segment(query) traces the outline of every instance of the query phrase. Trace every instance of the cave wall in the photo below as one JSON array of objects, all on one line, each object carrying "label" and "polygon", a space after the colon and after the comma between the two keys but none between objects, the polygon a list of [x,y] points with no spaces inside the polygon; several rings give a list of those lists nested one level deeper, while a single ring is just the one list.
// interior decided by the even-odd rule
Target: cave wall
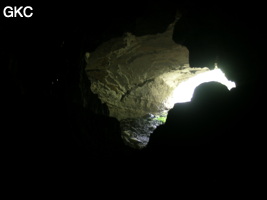
[{"label": "cave wall", "polygon": [[[180,6],[174,8],[172,4],[165,4],[164,13],[160,8],[160,4],[156,5],[152,3],[135,5],[132,11],[127,4],[123,9],[121,2],[117,7],[111,2],[107,5],[89,7],[66,2],[58,6],[35,7],[36,11],[32,19],[1,19],[2,40],[4,45],[1,59],[4,67],[3,75],[10,79],[2,84],[8,92],[3,94],[3,98],[8,102],[2,105],[6,106],[7,129],[12,133],[7,144],[20,152],[25,146],[31,147],[32,141],[37,146],[41,146],[46,151],[52,140],[57,148],[62,150],[61,141],[69,137],[70,142],[80,133],[77,127],[71,133],[69,126],[73,126],[73,121],[67,117],[73,113],[68,113],[65,104],[66,98],[65,93],[70,96],[72,90],[79,91],[77,77],[79,78],[80,62],[85,56],[78,56],[89,50],[92,58],[97,47],[107,41],[119,41],[120,46],[106,52],[125,48],[124,38],[128,36],[121,37],[124,31],[133,32],[130,36],[138,40],[142,38],[154,37],[158,33],[164,34],[170,22],[174,21],[173,11]],[[212,3],[208,6],[202,5],[200,1],[197,5],[183,7],[182,18],[176,23],[173,34],[174,42],[184,45],[180,48],[189,50],[189,63],[191,67],[203,67],[216,60],[217,52],[224,71],[229,78],[237,82],[238,88],[233,91],[233,100],[238,108],[231,112],[234,113],[232,125],[237,129],[244,126],[252,130],[246,134],[248,142],[253,132],[262,133],[264,123],[258,112],[265,112],[265,63],[266,32],[265,27],[265,6],[253,4],[248,5],[240,4],[236,8],[232,4],[224,5]],[[105,115],[109,112],[105,109],[101,108],[100,99],[93,100],[91,95],[84,95],[93,111]],[[88,120],[84,123],[92,127],[105,125],[105,120],[99,118],[97,122]],[[52,81],[59,77],[60,82],[54,91],[54,96],[50,94]],[[90,84],[86,78],[86,88],[82,87],[82,91],[90,90]],[[247,84],[240,88],[239,76]],[[84,134],[98,134],[99,130],[95,129]],[[128,83],[118,82],[123,87],[130,88]],[[121,96],[126,89],[115,95],[115,100]],[[79,142],[84,142],[85,150],[89,145],[82,139],[78,138]],[[243,72],[252,77],[252,81],[243,76]],[[35,129],[36,123],[38,127],[46,127],[45,130]],[[102,133],[110,133],[110,129],[106,128]],[[173,126],[179,125],[180,121],[174,121]],[[103,71],[107,70],[110,66],[104,65]],[[78,91],[74,96],[78,99],[80,94]],[[106,80],[102,77],[97,85]],[[174,43],[170,39],[169,44],[174,47]],[[69,147],[69,140],[63,149]],[[185,72],[191,74],[190,67]],[[39,152],[32,148],[29,152]],[[95,141],[91,142],[100,144],[103,142]],[[257,123],[252,122],[256,116]],[[151,82],[143,87],[148,88]],[[180,27],[183,19],[184,27]],[[153,31],[149,24],[154,25]],[[156,23],[162,17],[161,23]],[[140,18],[137,24],[136,17]],[[107,103],[109,97],[105,96]],[[141,7],[142,12],[136,7]],[[141,21],[146,18],[146,23]],[[178,126],[176,131],[181,131]],[[24,117],[30,113],[30,117]],[[83,118],[76,120],[81,122]],[[256,138],[253,144],[257,144]],[[160,77],[156,78],[160,82]],[[96,117],[92,113],[92,118]],[[101,139],[105,140],[104,135]],[[137,112],[138,115],[143,113]],[[158,15],[154,18],[154,14]],[[98,97],[94,94],[94,98]]]},{"label": "cave wall", "polygon": [[88,77],[91,83],[90,88],[93,93],[98,95],[103,104],[106,104],[109,110],[110,116],[115,117],[120,120],[122,119],[140,117],[148,113],[155,114],[167,109],[165,104],[175,87],[181,82],[201,71],[205,71],[205,69],[190,68],[188,64],[188,52],[187,48],[181,45],[177,44],[172,40],[173,28],[174,23],[171,23],[165,32],[156,34],[151,34],[143,36],[137,36],[127,32],[123,37],[114,38],[104,43],[91,53],[86,53],[85,57],[87,64],[85,70]]},{"label": "cave wall", "polygon": [[[165,101],[173,86],[163,86],[166,80],[162,80],[159,75],[175,70],[181,70],[184,64],[192,68],[202,68],[207,67],[213,69],[215,61],[229,79],[236,82],[237,85],[242,84],[247,80],[254,81],[261,75],[259,67],[261,64],[257,58],[261,58],[261,52],[256,49],[260,45],[253,42],[252,38],[256,38],[260,32],[258,27],[255,26],[252,19],[258,17],[256,15],[245,21],[242,17],[246,12],[240,7],[232,6],[227,4],[223,5],[216,5],[202,2],[202,3],[169,4],[155,2],[154,4],[148,5],[144,5],[139,8],[134,8],[137,12],[131,16],[131,25],[126,21],[120,25],[121,21],[116,18],[109,20],[105,31],[109,32],[113,23],[117,23],[117,26],[122,28],[110,32],[110,37],[105,37],[99,45],[94,49],[90,51],[90,55],[87,61],[86,72],[91,84],[90,88],[110,110],[110,114],[121,119],[129,117],[137,117],[150,112],[155,112],[155,110],[165,108],[160,104]],[[125,21],[130,16],[125,14]],[[182,59],[187,60],[182,62],[177,59]],[[134,109],[134,105],[141,109]],[[251,68],[256,69],[251,73]],[[188,54],[182,58],[182,54]],[[122,107],[127,108],[126,110],[120,108]],[[160,90],[160,95],[156,93]],[[122,35],[123,31],[127,31]],[[186,49],[187,53],[182,48]],[[129,71],[133,69],[136,71]]]}]

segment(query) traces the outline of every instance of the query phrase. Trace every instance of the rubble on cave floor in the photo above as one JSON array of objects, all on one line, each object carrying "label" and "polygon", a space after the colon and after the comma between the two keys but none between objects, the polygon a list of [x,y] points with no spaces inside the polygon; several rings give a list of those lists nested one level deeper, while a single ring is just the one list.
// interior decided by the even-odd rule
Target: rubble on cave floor
[{"label": "rubble on cave floor", "polygon": [[159,115],[148,114],[142,117],[138,118],[131,118],[125,119],[120,121],[121,133],[122,138],[125,144],[133,148],[138,149],[142,149],[148,144],[150,135],[153,134],[154,130],[160,125],[164,124],[166,120],[167,115],[167,111],[165,111],[158,114]]}]

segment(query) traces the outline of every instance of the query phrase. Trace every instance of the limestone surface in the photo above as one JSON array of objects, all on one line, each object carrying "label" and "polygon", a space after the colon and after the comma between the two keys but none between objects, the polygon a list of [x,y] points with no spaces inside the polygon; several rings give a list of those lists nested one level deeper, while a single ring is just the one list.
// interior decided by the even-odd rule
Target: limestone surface
[{"label": "limestone surface", "polygon": [[99,99],[106,104],[109,110],[109,115],[119,120],[131,118],[141,117],[149,113],[153,114],[157,114],[173,106],[174,105],[167,105],[167,101],[173,90],[181,82],[189,78],[202,70],[201,68],[190,68],[188,64],[189,53],[186,47],[175,43],[172,39],[173,27],[172,23],[165,32],[152,35],[147,35],[138,37],[130,33],[126,33],[123,37],[115,38],[108,41],[99,46],[94,52],[86,53],[85,57],[87,64],[85,70],[91,84],[90,88],[93,93],[97,94]]}]

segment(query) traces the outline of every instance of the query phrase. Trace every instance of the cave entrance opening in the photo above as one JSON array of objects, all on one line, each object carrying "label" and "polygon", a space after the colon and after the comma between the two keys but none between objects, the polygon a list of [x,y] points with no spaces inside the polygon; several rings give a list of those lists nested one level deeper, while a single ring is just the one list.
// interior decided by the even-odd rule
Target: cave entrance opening
[{"label": "cave entrance opening", "polygon": [[[120,123],[122,131],[122,137],[126,144],[132,147],[137,149],[141,149],[145,147],[148,143],[150,136],[158,126],[164,124],[166,121],[169,109],[173,108],[176,103],[183,103],[190,102],[193,96],[196,87],[203,83],[208,82],[218,82],[226,86],[230,90],[236,86],[235,82],[228,80],[222,70],[216,67],[212,70],[202,69],[206,71],[197,73],[196,75],[192,76],[184,81],[177,84],[178,80],[175,80],[175,77],[180,77],[176,75],[178,74],[168,73],[164,78],[165,83],[170,86],[173,90],[167,98],[166,102],[164,102],[164,110],[159,110],[159,112],[155,114],[148,114],[143,117],[130,119],[121,120]],[[173,83],[172,85],[169,83]]]},{"label": "cave entrance opening", "polygon": [[195,88],[202,83],[214,81],[218,82],[224,85],[230,90],[236,87],[236,86],[235,82],[228,80],[224,73],[223,73],[221,69],[215,67],[215,69],[198,74],[181,83],[174,89],[167,102],[165,103],[169,106],[173,107],[175,103],[181,103],[190,102],[193,96]]}]

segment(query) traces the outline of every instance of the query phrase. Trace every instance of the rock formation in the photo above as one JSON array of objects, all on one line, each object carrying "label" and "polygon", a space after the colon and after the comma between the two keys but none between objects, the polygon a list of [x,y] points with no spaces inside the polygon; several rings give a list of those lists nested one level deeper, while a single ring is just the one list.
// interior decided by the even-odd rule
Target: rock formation
[{"label": "rock formation", "polygon": [[85,53],[86,66],[85,71],[90,82],[87,86],[101,101],[108,109],[109,116],[114,117],[120,121],[122,136],[125,143],[135,148],[144,148],[148,142],[149,137],[160,123],[156,121],[157,116],[162,116],[166,117],[166,111],[173,107],[174,103],[172,96],[174,90],[180,83],[197,74],[208,70],[208,68],[197,68],[189,67],[189,53],[187,48],[174,42],[172,38],[174,23],[169,25],[166,31],[162,33],[152,34],[141,36],[136,36],[131,33],[127,33],[122,37],[114,38],[102,44],[93,52],[89,52]]},{"label": "rock formation", "polygon": [[91,92],[97,94],[102,103],[106,104],[109,110],[109,115],[118,119],[118,120],[141,117],[149,113],[158,114],[163,111],[172,107],[174,105],[168,105],[168,99],[178,84],[199,72],[208,69],[194,68],[190,68],[188,64],[188,51],[186,47],[177,44],[172,40],[173,24],[171,24],[165,32],[152,35],[147,35],[138,37],[130,33],[126,34],[122,37],[112,39],[102,44],[93,53],[86,53],[85,57],[87,64],[85,70],[91,83]]}]

